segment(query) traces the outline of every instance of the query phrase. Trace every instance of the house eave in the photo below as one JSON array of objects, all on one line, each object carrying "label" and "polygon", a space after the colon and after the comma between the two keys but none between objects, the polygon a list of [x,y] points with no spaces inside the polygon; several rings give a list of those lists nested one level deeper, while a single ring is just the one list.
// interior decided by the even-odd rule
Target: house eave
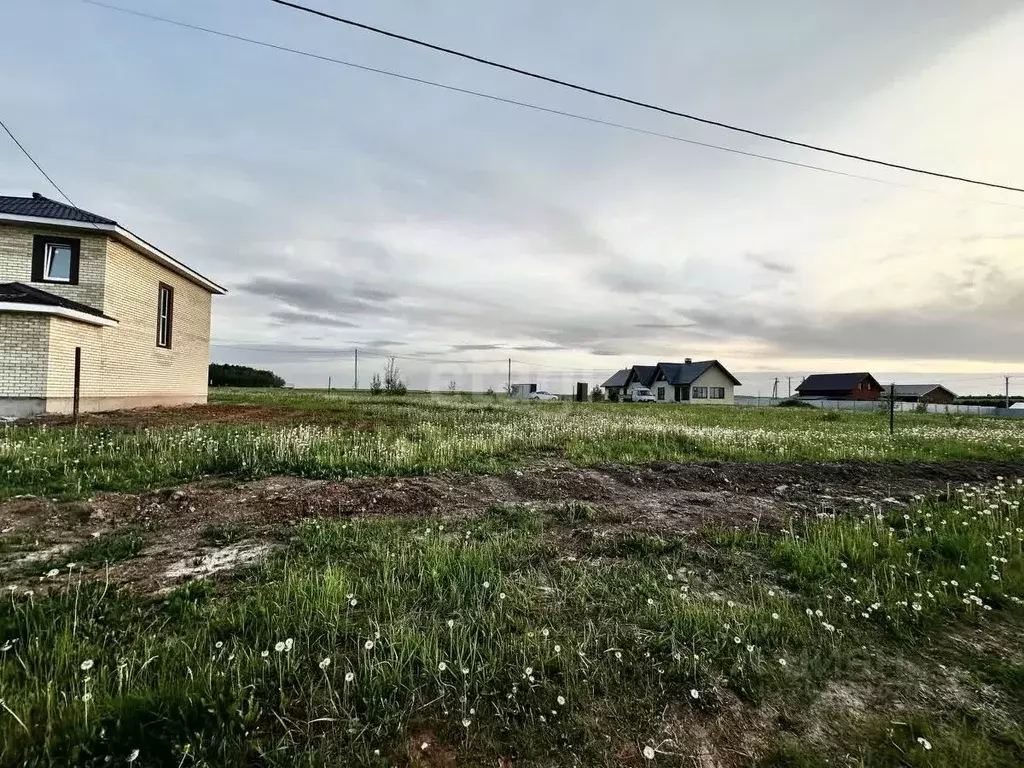
[{"label": "house eave", "polygon": [[10,214],[0,214],[0,222],[44,226],[80,232],[101,232],[138,251],[166,268],[215,295],[222,295],[227,293],[226,289],[198,273],[128,230],[115,224],[92,223],[61,219],[56,219]]},{"label": "house eave", "polygon": [[103,327],[115,327],[119,325],[116,319],[95,315],[63,307],[40,304],[32,304],[17,302],[0,302],[0,313],[19,313],[47,315]]}]

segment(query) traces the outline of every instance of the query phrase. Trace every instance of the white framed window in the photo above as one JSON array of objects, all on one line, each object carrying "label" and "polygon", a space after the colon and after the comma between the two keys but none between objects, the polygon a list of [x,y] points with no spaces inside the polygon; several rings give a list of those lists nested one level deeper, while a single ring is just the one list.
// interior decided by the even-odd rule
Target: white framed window
[{"label": "white framed window", "polygon": [[708,399],[708,387],[692,387],[692,399]]},{"label": "white framed window", "polygon": [[157,336],[157,347],[171,348],[172,342],[173,314],[173,305],[174,291],[172,287],[160,282],[158,289]]},{"label": "white framed window", "polygon": [[55,282],[71,282],[72,260],[73,256],[71,247],[65,244],[47,243],[45,247],[44,266],[44,280]]},{"label": "white framed window", "polygon": [[725,387],[710,387],[710,399],[725,399]]}]

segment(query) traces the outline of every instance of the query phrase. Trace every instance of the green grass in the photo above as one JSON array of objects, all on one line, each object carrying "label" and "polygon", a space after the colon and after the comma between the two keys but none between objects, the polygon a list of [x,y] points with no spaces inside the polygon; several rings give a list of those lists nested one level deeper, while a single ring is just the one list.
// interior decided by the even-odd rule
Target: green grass
[{"label": "green grass", "polygon": [[[708,533],[695,537],[613,536],[596,560],[559,550],[562,534],[574,529],[549,511],[515,504],[491,507],[482,517],[454,522],[368,518],[354,521],[307,521],[296,529],[289,547],[216,589],[202,581],[157,598],[57,576],[50,592],[32,595],[12,590],[0,602],[0,766],[124,766],[133,749],[140,749],[139,765],[178,766],[384,765],[414,763],[424,741],[431,755],[456,757],[459,765],[494,765],[500,756],[514,756],[520,765],[591,765],[641,761],[640,749],[658,748],[657,765],[691,765],[695,754],[706,747],[687,736],[696,727],[708,731],[724,719],[762,736],[743,751],[764,765],[819,765],[849,755],[858,765],[1019,765],[1024,755],[1019,727],[1002,722],[968,695],[950,699],[939,693],[910,708],[878,714],[870,707],[801,723],[829,683],[857,678],[921,702],[921,681],[935,656],[956,658],[942,637],[957,630],[1005,630],[1012,638],[1021,621],[1023,490],[1014,483],[955,493],[950,500],[926,500],[879,521],[876,514],[849,521],[825,516],[781,533]],[[1014,659],[974,660],[969,667],[1004,697],[1020,697],[1019,646]],[[796,729],[785,736],[769,713],[783,712]],[[942,585],[953,569],[969,582]],[[902,681],[894,669],[914,670]]]},{"label": "green grass", "polygon": [[531,403],[487,398],[413,395],[394,397],[285,391],[229,391],[214,393],[219,402],[276,405],[294,409],[296,426],[220,425],[135,429],[7,427],[0,429],[0,498],[24,493],[74,499],[101,491],[130,491],[180,483],[211,475],[246,478],[281,474],[330,479],[364,475],[411,475],[447,471],[498,473],[553,452],[581,465],[605,462],[636,463],[665,460],[835,461],[840,460],[881,461],[1024,460],[1024,421],[901,414],[897,435],[889,436],[887,418],[878,413],[844,413],[838,421],[814,409],[714,407],[639,407],[628,404]]}]

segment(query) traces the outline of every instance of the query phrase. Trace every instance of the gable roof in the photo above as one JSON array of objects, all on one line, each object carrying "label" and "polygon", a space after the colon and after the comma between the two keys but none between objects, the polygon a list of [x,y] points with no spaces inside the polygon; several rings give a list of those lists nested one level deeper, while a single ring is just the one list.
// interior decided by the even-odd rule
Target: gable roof
[{"label": "gable roof", "polygon": [[877,386],[878,383],[871,374],[864,372],[855,372],[853,373],[821,374],[813,374],[807,377],[801,384],[796,387],[796,392],[807,391],[819,391],[848,392],[854,390],[865,377],[870,378]]},{"label": "gable roof", "polygon": [[182,277],[214,294],[226,294],[226,289],[207,278],[114,221],[73,206],[49,199],[37,192],[30,197],[0,196],[0,222],[47,225],[58,228],[65,227],[81,231],[94,231],[113,238]]},{"label": "gable roof", "polygon": [[[956,397],[955,393],[942,385],[938,384],[915,384],[911,385],[895,384],[895,397],[922,397],[937,389],[941,389],[953,396]],[[890,386],[884,386],[882,389],[885,394],[889,394]]]},{"label": "gable roof", "polygon": [[664,375],[669,384],[676,385],[689,385],[712,367],[718,367],[737,387],[742,383],[737,379],[717,360],[708,360],[685,363],[658,362],[657,367]]},{"label": "gable roof", "polygon": [[12,215],[64,220],[84,223],[114,225],[116,222],[84,210],[49,199],[38,193],[34,193],[30,198],[6,196],[0,196],[0,212]]},{"label": "gable roof", "polygon": [[[102,312],[85,304],[61,297],[34,287],[18,282],[0,283],[0,309],[3,304],[24,306],[24,311],[38,311],[42,308],[51,308],[66,311],[53,313],[76,319],[74,314],[82,314],[91,316],[107,322],[102,324],[117,324],[116,320],[107,316]],[[18,307],[8,307],[14,311],[20,311]]]},{"label": "gable roof", "polygon": [[621,369],[600,386],[606,388],[611,387],[623,387],[626,385],[631,369]]},{"label": "gable roof", "polygon": [[649,388],[653,385],[657,371],[657,366],[641,365],[636,365],[632,367],[631,372],[635,376],[637,381],[643,386]]}]

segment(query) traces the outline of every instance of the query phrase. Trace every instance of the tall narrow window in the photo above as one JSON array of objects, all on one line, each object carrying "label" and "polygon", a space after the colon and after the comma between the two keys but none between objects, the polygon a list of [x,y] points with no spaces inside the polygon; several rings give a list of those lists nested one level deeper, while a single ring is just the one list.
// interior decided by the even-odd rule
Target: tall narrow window
[{"label": "tall narrow window", "polygon": [[173,307],[174,291],[172,287],[160,282],[158,290],[157,342],[158,347],[168,348],[172,347]]}]

